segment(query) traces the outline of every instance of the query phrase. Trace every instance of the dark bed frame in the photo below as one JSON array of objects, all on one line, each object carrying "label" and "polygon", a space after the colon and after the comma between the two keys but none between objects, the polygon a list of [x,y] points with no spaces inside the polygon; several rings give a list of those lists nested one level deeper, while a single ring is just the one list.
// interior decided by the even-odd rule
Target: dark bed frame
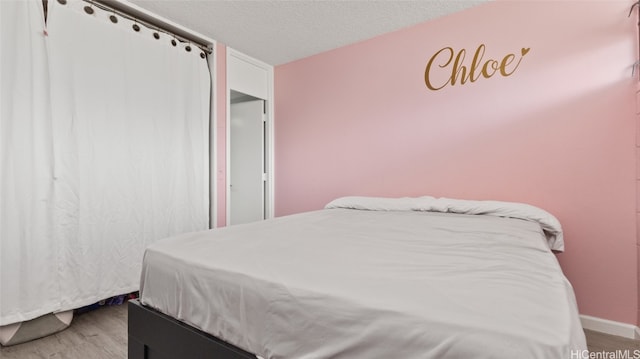
[{"label": "dark bed frame", "polygon": [[255,355],[241,349],[211,335],[190,326],[158,311],[144,306],[137,300],[130,300],[128,304],[128,359],[197,359],[201,358],[222,359],[256,359]]}]

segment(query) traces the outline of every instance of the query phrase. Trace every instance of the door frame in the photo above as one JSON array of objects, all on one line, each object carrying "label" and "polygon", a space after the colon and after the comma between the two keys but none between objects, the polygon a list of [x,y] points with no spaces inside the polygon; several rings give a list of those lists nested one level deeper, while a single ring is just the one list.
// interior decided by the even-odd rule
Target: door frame
[{"label": "door frame", "polygon": [[[265,142],[265,163],[266,181],[264,197],[265,205],[265,219],[273,218],[274,214],[274,101],[274,92],[273,85],[274,67],[231,48],[227,46],[226,57],[226,135],[225,152],[226,156],[225,176],[226,180],[225,187],[225,204],[226,210],[225,225],[229,224],[231,219],[230,182],[230,131],[231,117],[230,113],[231,99],[231,90],[241,92],[266,101]],[[238,75],[231,72],[230,65],[231,61],[242,64],[253,70],[251,74],[241,77],[239,87],[231,83]]]}]

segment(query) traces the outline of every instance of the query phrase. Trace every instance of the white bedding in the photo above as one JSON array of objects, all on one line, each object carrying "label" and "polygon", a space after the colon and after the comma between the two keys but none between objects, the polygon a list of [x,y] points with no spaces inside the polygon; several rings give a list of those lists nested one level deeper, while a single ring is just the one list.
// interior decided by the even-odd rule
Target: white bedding
[{"label": "white bedding", "polygon": [[415,207],[413,199],[403,199],[411,208],[397,208],[378,200],[350,198],[334,202],[326,209],[259,222],[178,236],[154,243],[145,252],[141,282],[141,302],[263,358],[571,358],[571,351],[587,349],[573,292],[548,244],[549,231],[535,217],[526,220],[489,215],[426,212]]}]

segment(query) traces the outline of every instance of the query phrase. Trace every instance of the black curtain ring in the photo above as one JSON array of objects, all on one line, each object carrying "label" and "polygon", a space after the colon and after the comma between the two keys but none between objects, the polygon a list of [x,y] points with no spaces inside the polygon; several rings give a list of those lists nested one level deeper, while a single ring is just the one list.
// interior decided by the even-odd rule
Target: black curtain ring
[{"label": "black curtain ring", "polygon": [[92,7],[93,4],[90,5],[86,6],[85,5],[84,10],[85,12],[90,15],[94,14],[94,9]]}]

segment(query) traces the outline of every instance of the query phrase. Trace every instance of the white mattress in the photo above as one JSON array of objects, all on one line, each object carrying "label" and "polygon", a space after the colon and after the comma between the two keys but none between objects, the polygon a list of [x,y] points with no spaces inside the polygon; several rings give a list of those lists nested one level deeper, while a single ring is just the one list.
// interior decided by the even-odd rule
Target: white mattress
[{"label": "white mattress", "polygon": [[526,220],[483,215],[333,208],[165,239],[150,246],[145,253],[141,283],[141,302],[263,358],[571,358],[571,350],[586,350],[586,345],[572,288],[562,272],[539,223]]}]

